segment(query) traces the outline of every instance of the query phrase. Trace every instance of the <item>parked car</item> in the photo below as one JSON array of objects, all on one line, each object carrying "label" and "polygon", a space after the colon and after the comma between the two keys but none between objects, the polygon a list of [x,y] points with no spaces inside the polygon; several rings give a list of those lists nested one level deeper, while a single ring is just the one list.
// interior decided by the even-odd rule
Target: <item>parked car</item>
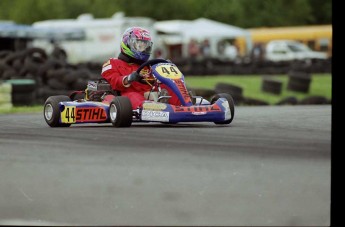
[{"label": "parked car", "polygon": [[272,61],[272,62],[287,61],[299,60],[306,61],[310,60],[309,61],[314,59],[325,60],[328,58],[326,53],[322,52],[314,51],[304,44],[300,42],[291,40],[273,40],[275,41],[271,41],[266,44],[265,53],[265,60]]}]

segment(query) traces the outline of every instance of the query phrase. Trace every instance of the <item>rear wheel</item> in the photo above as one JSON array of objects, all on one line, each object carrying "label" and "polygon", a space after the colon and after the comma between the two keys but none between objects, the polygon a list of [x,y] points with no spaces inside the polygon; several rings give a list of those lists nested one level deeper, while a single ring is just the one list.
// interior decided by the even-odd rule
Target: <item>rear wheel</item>
[{"label": "rear wheel", "polygon": [[60,95],[56,96],[51,96],[45,101],[44,108],[44,116],[45,120],[50,127],[68,127],[72,124],[64,124],[60,122],[61,113],[60,112],[59,106],[59,102],[67,101],[71,101],[71,99],[67,96],[63,95]]},{"label": "rear wheel", "polygon": [[230,124],[232,121],[234,117],[235,112],[234,109],[234,103],[233,99],[231,95],[227,93],[222,93],[214,95],[211,99],[211,104],[215,103],[219,98],[224,98],[228,101],[231,115],[231,118],[227,120],[219,122],[213,122],[216,124]]},{"label": "rear wheel", "polygon": [[132,123],[133,115],[131,102],[130,101],[127,97],[123,96],[116,96],[118,97],[114,98],[110,104],[109,113],[111,123],[116,127],[130,127]]}]

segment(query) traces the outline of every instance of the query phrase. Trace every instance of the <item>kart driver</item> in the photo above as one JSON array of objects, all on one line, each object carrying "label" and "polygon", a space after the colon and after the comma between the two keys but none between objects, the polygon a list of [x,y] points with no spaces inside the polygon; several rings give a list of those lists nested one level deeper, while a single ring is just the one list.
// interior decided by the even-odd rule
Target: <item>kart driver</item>
[{"label": "kart driver", "polygon": [[[149,31],[139,27],[130,27],[123,33],[121,45],[120,44],[121,51],[118,58],[110,58],[107,62],[103,64],[101,76],[108,81],[113,89],[119,91],[121,95],[129,98],[131,102],[133,111],[134,110],[142,106],[143,101],[145,100],[144,93],[151,90],[153,79],[150,68],[146,67],[138,74],[136,71],[140,65],[147,61],[150,57],[153,43]],[[171,97],[168,103],[175,105],[180,105],[180,102],[175,94],[166,86],[162,84],[161,87],[165,89]],[[143,79],[146,83],[138,82]]]}]

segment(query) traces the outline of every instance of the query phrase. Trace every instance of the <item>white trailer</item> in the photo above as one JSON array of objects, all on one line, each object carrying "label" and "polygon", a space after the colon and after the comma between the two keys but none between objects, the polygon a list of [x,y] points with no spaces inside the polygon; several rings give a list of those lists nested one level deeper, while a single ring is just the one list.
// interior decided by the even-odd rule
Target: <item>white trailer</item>
[{"label": "white trailer", "polygon": [[153,26],[154,20],[147,17],[125,17],[122,11],[114,14],[111,18],[94,18],[92,14],[82,14],[76,19],[69,19],[49,20],[32,23],[34,28],[46,28],[63,29],[72,28],[85,30],[85,39],[81,40],[59,40],[58,38],[54,40],[34,40],[32,46],[39,47],[44,49],[49,53],[53,50],[54,42],[66,51],[67,55],[67,59],[69,63],[77,63],[90,61],[102,63],[111,57],[117,57],[120,52],[120,45],[122,34],[128,27],[135,26],[143,27],[151,32],[152,37],[154,44],[154,49],[156,48],[155,44],[156,32]]}]

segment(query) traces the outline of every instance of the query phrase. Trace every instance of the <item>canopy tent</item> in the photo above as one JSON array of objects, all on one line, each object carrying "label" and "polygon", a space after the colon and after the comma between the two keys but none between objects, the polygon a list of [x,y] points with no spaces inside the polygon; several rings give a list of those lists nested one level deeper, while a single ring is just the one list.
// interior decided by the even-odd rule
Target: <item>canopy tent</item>
[{"label": "canopy tent", "polygon": [[176,20],[162,21],[156,22],[154,26],[158,33],[162,35],[162,37],[167,44],[175,44],[179,42],[183,44],[187,44],[191,39],[195,39],[200,41],[206,39],[210,41],[211,45],[217,42],[222,39],[234,39],[238,37],[245,37],[247,46],[247,50],[251,50],[251,44],[250,33],[246,30],[238,27],[215,21],[205,18],[200,18],[195,20],[190,21],[184,20]]},{"label": "canopy tent", "polygon": [[161,21],[155,22],[154,26],[157,31],[161,33],[168,34],[179,34],[185,38],[196,38],[200,37],[204,38],[217,37],[226,37],[233,38],[241,36],[248,36],[251,34],[244,29],[234,26],[219,22],[204,18],[200,18],[192,21],[184,20],[177,20]]}]

